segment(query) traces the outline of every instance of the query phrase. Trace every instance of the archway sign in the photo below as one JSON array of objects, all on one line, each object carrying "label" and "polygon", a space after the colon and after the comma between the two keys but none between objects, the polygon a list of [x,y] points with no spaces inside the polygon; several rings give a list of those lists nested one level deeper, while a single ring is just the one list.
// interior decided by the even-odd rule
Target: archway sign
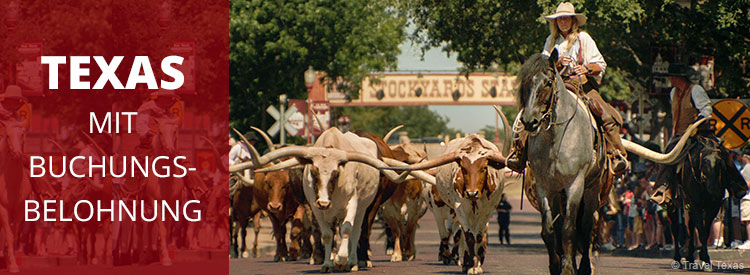
[{"label": "archway sign", "polygon": [[331,87],[319,87],[325,90],[325,99],[332,107],[343,106],[404,106],[427,105],[516,105],[515,98],[513,92],[516,77],[500,73],[472,73],[467,76],[456,72],[450,73],[443,72],[439,73],[419,73],[392,72],[376,74],[362,81],[359,98],[347,101],[344,94],[336,91]]},{"label": "archway sign", "polygon": [[723,145],[729,149],[735,149],[744,146],[750,137],[750,110],[747,105],[740,101],[735,99],[723,99],[713,105],[713,109],[712,118],[710,122],[715,128],[715,134],[724,140]]}]

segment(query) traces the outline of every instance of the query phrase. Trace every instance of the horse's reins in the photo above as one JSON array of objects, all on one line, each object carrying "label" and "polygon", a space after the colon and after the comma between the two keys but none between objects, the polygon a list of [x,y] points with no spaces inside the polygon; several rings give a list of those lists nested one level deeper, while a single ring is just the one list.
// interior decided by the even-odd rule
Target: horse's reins
[{"label": "horse's reins", "polygon": [[[550,102],[547,107],[544,113],[540,119],[540,123],[548,119],[547,126],[545,130],[549,130],[553,126],[561,125],[570,122],[574,118],[577,113],[578,108],[574,108],[574,113],[567,119],[563,121],[556,121],[553,119],[557,117],[554,112],[555,108],[556,108],[559,97],[559,92],[557,88],[551,85],[553,90],[550,98]],[[548,78],[547,77],[547,81],[555,83]],[[567,69],[567,67],[564,69],[563,70]]]}]

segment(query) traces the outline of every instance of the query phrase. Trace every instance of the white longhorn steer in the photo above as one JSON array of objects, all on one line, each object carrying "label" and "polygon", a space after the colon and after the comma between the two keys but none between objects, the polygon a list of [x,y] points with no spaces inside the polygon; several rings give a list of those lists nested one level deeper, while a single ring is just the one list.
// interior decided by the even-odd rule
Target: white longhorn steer
[{"label": "white longhorn steer", "polygon": [[[312,147],[289,147],[278,149],[261,157],[254,148],[249,148],[254,156],[252,161],[230,167],[230,172],[235,172],[250,168],[258,168],[271,161],[288,156],[296,157],[257,171],[264,172],[284,169],[304,164],[303,189],[307,200],[310,204],[314,215],[318,222],[325,248],[324,262],[320,272],[332,272],[335,266],[338,270],[353,271],[358,270],[357,246],[366,209],[372,203],[378,188],[380,173],[376,168],[385,168],[389,166],[377,159],[377,149],[374,142],[351,133],[342,134],[337,128],[330,128],[322,133]],[[338,222],[341,241],[334,262],[331,258],[334,222]],[[395,182],[403,182],[406,178],[406,173],[401,176],[390,170],[381,170]],[[411,174],[425,180],[435,182],[425,172]]]}]

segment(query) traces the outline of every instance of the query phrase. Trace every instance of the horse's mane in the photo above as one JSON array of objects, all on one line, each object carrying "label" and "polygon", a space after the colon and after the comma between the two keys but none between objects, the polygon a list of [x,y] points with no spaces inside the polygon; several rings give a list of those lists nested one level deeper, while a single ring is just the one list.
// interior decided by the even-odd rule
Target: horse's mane
[{"label": "horse's mane", "polygon": [[549,67],[548,58],[547,56],[540,54],[534,54],[526,60],[520,69],[516,81],[518,82],[519,86],[517,97],[519,106],[524,107],[529,95],[532,84],[533,77],[544,70]]}]

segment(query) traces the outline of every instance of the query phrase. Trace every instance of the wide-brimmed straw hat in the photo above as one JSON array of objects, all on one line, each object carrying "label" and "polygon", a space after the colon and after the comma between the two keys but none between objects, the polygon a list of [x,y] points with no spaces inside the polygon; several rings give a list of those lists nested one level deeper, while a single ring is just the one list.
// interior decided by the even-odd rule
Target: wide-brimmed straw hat
[{"label": "wide-brimmed straw hat", "polygon": [[572,3],[568,2],[564,2],[559,4],[557,8],[555,13],[544,17],[545,19],[552,23],[556,19],[560,17],[569,16],[575,16],[579,27],[585,24],[588,18],[584,14],[580,13],[575,13],[575,9]]}]

